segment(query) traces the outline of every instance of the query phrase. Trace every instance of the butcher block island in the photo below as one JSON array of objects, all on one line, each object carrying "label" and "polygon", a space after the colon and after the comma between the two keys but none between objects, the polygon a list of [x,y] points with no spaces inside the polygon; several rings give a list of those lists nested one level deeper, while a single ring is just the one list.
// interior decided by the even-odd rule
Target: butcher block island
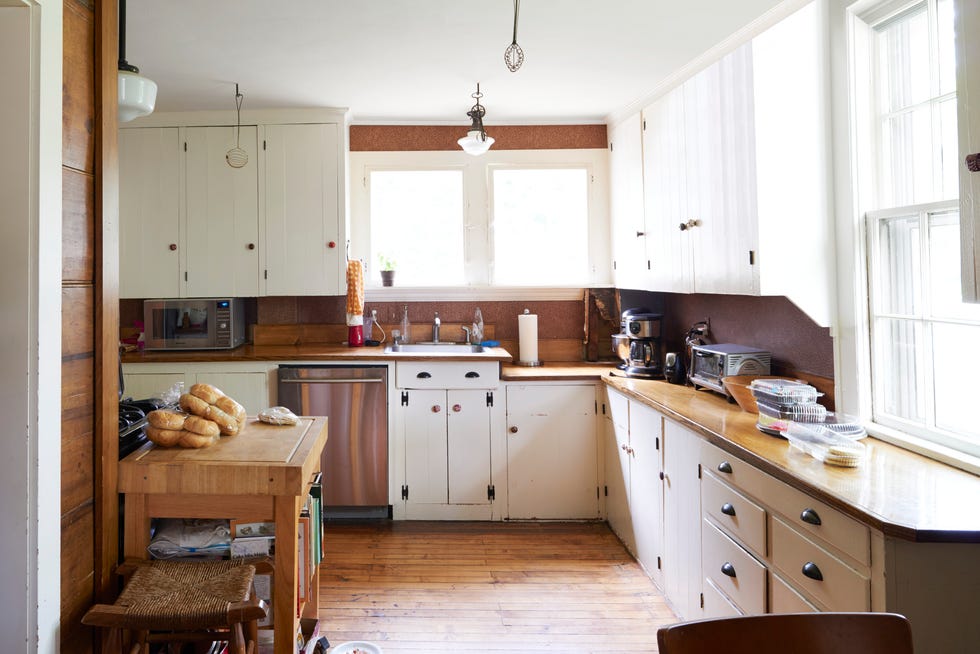
[{"label": "butcher block island", "polygon": [[[164,448],[149,444],[119,462],[119,492],[125,495],[124,550],[126,558],[147,558],[152,518],[197,518],[275,521],[277,547],[275,556],[273,610],[275,653],[282,654],[294,651],[296,630],[299,624],[297,588],[297,538],[300,511],[320,466],[320,457],[327,439],[327,418],[302,416],[294,426],[276,426],[262,423],[250,417],[239,435],[222,437],[217,444],[202,449]],[[309,597],[299,612],[302,617],[317,618],[319,573],[314,570],[308,585]]]}]

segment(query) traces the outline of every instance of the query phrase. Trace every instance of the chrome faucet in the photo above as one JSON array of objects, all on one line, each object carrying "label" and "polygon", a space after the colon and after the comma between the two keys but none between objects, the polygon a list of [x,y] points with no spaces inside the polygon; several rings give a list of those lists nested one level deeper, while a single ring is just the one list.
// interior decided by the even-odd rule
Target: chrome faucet
[{"label": "chrome faucet", "polygon": [[470,327],[464,325],[460,327],[464,333],[464,343],[469,345],[471,338],[471,331]]},{"label": "chrome faucet", "polygon": [[435,344],[439,342],[439,338],[441,322],[438,312],[436,311],[432,327],[432,340]]}]

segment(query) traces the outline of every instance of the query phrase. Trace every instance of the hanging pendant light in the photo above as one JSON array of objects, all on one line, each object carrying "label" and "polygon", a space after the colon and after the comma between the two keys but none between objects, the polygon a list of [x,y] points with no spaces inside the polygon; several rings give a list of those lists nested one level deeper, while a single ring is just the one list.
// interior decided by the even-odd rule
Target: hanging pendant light
[{"label": "hanging pendant light", "polygon": [[471,118],[472,122],[470,129],[465,137],[458,139],[457,142],[466,153],[472,155],[477,156],[487,152],[494,142],[493,138],[487,135],[482,122],[485,114],[485,109],[480,103],[480,99],[483,95],[480,91],[479,83],[477,83],[477,91],[471,96],[477,101],[466,115]]},{"label": "hanging pendant light", "polygon": [[505,49],[504,58],[505,63],[511,72],[515,72],[520,68],[524,61],[524,55],[523,51],[517,42],[517,30],[519,10],[519,0],[514,0],[514,21],[512,43]]},{"label": "hanging pendant light", "polygon": [[226,161],[228,165],[234,168],[243,168],[248,162],[248,153],[240,147],[240,138],[241,118],[240,114],[244,96],[239,91],[239,86],[236,82],[236,92],[235,96],[237,116],[236,129],[236,146],[227,151],[226,156]]},{"label": "hanging pendant light", "polygon": [[149,79],[140,75],[137,67],[128,63],[125,57],[126,29],[126,0],[119,0],[119,49],[118,72],[118,117],[120,122],[127,122],[139,117],[147,115],[153,112],[157,93],[157,84]]}]

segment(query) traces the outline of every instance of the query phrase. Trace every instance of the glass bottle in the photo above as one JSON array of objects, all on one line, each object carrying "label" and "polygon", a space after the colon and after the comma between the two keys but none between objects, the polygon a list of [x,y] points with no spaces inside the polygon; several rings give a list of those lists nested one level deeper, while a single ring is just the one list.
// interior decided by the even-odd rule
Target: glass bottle
[{"label": "glass bottle", "polygon": [[476,344],[483,342],[484,338],[483,331],[484,333],[484,326],[482,314],[480,309],[478,306],[475,310],[471,334],[472,342]]},{"label": "glass bottle", "polygon": [[410,343],[411,339],[410,334],[411,324],[409,320],[408,306],[404,304],[403,315],[401,325],[402,343]]}]

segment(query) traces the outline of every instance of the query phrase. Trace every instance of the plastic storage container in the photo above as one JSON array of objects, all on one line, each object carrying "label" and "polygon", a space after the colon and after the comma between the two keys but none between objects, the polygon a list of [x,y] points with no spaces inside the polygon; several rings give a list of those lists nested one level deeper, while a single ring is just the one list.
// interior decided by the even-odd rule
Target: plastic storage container
[{"label": "plastic storage container", "polygon": [[867,455],[867,449],[864,444],[854,439],[840,434],[821,424],[814,424],[792,423],[786,431],[785,435],[791,446],[827,464],[845,467],[856,467],[864,461]]},{"label": "plastic storage container", "polygon": [[756,379],[751,382],[750,387],[757,401],[761,400],[772,406],[789,405],[815,402],[821,394],[813,386],[797,380],[781,379]]}]

